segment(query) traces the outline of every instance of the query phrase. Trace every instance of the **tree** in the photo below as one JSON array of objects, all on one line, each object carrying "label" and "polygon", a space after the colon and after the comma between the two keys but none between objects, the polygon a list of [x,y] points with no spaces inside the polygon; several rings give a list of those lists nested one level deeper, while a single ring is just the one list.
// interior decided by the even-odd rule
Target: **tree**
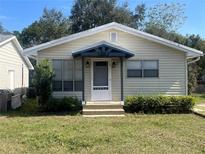
[{"label": "tree", "polygon": [[141,21],[144,20],[145,9],[145,5],[138,5],[136,9],[135,13],[129,10],[127,3],[123,4],[122,6],[118,6],[116,0],[76,0],[72,8],[71,13],[70,19],[72,24],[71,25],[72,33],[76,33],[82,31],[99,26],[105,24],[112,22],[116,22],[133,27],[138,28],[138,25],[139,27]]},{"label": "tree", "polygon": [[163,4],[158,4],[154,6],[149,8],[149,10],[147,14],[146,30],[148,33],[150,29],[156,29],[158,33],[160,30],[169,32],[174,31],[176,31],[184,22],[186,17],[184,15],[184,5],[179,3],[171,3],[169,4],[165,3],[161,3]]},{"label": "tree", "polygon": [[11,33],[5,29],[1,23],[0,21],[0,34],[12,35],[11,34]]},{"label": "tree", "polygon": [[48,60],[46,59],[38,63],[35,69],[33,80],[33,84],[35,88],[37,96],[38,96],[38,100],[41,105],[44,106],[48,103],[48,101],[52,94],[52,80],[54,76],[54,73],[50,64]]},{"label": "tree", "polygon": [[140,4],[136,6],[134,16],[133,14],[134,22],[134,23],[132,27],[136,29],[143,29],[144,25],[144,21],[146,16],[145,17],[146,11],[145,4]]},{"label": "tree", "polygon": [[63,13],[54,9],[49,9],[45,8],[43,12],[43,14],[38,21],[33,22],[31,25],[26,28],[24,28],[22,32],[14,32],[21,43],[23,47],[30,47],[39,44],[47,42],[64,36],[70,34],[70,26],[69,19],[63,15]]},{"label": "tree", "polygon": [[0,33],[3,33],[4,31],[4,29],[1,23],[0,24]]}]

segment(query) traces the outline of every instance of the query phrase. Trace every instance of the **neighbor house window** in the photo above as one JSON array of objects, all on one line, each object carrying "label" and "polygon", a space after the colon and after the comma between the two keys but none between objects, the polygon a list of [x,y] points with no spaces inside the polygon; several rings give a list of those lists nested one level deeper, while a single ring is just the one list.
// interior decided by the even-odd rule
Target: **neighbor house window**
[{"label": "neighbor house window", "polygon": [[110,35],[110,40],[113,42],[117,42],[117,33],[115,32],[111,32]]},{"label": "neighbor house window", "polygon": [[127,64],[127,77],[158,77],[159,75],[158,60],[138,60],[134,61],[134,60],[132,61],[128,61]]},{"label": "neighbor house window", "polygon": [[82,91],[82,66],[81,59],[73,60],[64,60],[54,59],[53,62],[53,67],[55,74],[53,81],[53,91]]}]

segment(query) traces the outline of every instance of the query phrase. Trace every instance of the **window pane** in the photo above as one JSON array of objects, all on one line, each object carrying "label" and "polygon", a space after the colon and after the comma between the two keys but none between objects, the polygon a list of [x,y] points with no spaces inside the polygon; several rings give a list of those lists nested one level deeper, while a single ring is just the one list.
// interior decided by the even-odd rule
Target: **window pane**
[{"label": "window pane", "polygon": [[127,69],[131,69],[136,70],[137,69],[141,69],[141,61],[127,61]]},{"label": "window pane", "polygon": [[63,80],[66,81],[72,81],[73,79],[73,61],[71,60],[64,60],[63,63]]},{"label": "window pane", "polygon": [[144,70],[144,77],[158,77],[158,70],[150,69],[146,70]]},{"label": "window pane", "polygon": [[64,91],[73,91],[73,81],[66,81],[62,82],[64,83],[64,89],[63,87]]},{"label": "window pane", "polygon": [[62,60],[53,60],[53,69],[55,74],[54,79],[56,81],[61,81],[62,79]]},{"label": "window pane", "polygon": [[127,76],[130,77],[142,77],[142,70],[141,69],[139,70],[127,70]]},{"label": "window pane", "polygon": [[75,81],[75,91],[82,91],[83,89],[83,82],[81,81]]},{"label": "window pane", "polygon": [[64,60],[63,63],[63,90],[66,91],[73,91],[73,61],[71,60]]},{"label": "window pane", "polygon": [[53,91],[62,91],[62,81],[53,81],[52,84]]},{"label": "window pane", "polygon": [[62,60],[53,60],[53,64],[52,62],[54,72],[55,74],[52,85],[53,91],[62,91]]},{"label": "window pane", "polygon": [[82,59],[75,59],[75,68],[79,70],[82,70]]},{"label": "window pane", "polygon": [[143,69],[158,69],[158,61],[156,60],[147,60],[143,61]]},{"label": "window pane", "polygon": [[75,59],[75,81],[81,81],[82,79],[82,59]]}]

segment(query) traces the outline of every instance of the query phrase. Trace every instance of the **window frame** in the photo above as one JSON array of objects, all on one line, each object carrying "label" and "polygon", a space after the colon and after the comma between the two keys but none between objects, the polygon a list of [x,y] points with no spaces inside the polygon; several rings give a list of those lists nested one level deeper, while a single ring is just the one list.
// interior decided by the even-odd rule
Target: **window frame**
[{"label": "window frame", "polygon": [[[126,62],[133,61],[140,61],[141,64],[141,68],[142,76],[128,76],[128,70],[132,70],[133,69],[128,69],[128,66],[127,68],[128,65],[126,65],[126,69],[127,73],[126,77],[129,78],[155,78],[159,78],[159,60],[157,59],[147,59],[145,60],[129,60]],[[144,69],[143,64],[144,61],[156,61],[157,63],[157,69],[149,69],[152,70],[157,70],[157,76],[153,76],[153,77],[152,76],[148,77],[150,76],[144,76],[144,70],[150,70],[148,69]]]}]

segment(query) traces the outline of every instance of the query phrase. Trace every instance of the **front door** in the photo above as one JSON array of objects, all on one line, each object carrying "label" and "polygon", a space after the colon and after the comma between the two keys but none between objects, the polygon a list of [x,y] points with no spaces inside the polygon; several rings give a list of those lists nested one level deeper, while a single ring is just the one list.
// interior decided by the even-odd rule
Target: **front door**
[{"label": "front door", "polygon": [[93,101],[102,100],[111,100],[111,93],[110,95],[111,90],[110,83],[111,79],[110,68],[111,70],[110,66],[109,61],[103,60],[99,60],[97,61],[93,61],[92,66],[93,66],[92,69],[93,73],[92,74],[92,99]]}]

